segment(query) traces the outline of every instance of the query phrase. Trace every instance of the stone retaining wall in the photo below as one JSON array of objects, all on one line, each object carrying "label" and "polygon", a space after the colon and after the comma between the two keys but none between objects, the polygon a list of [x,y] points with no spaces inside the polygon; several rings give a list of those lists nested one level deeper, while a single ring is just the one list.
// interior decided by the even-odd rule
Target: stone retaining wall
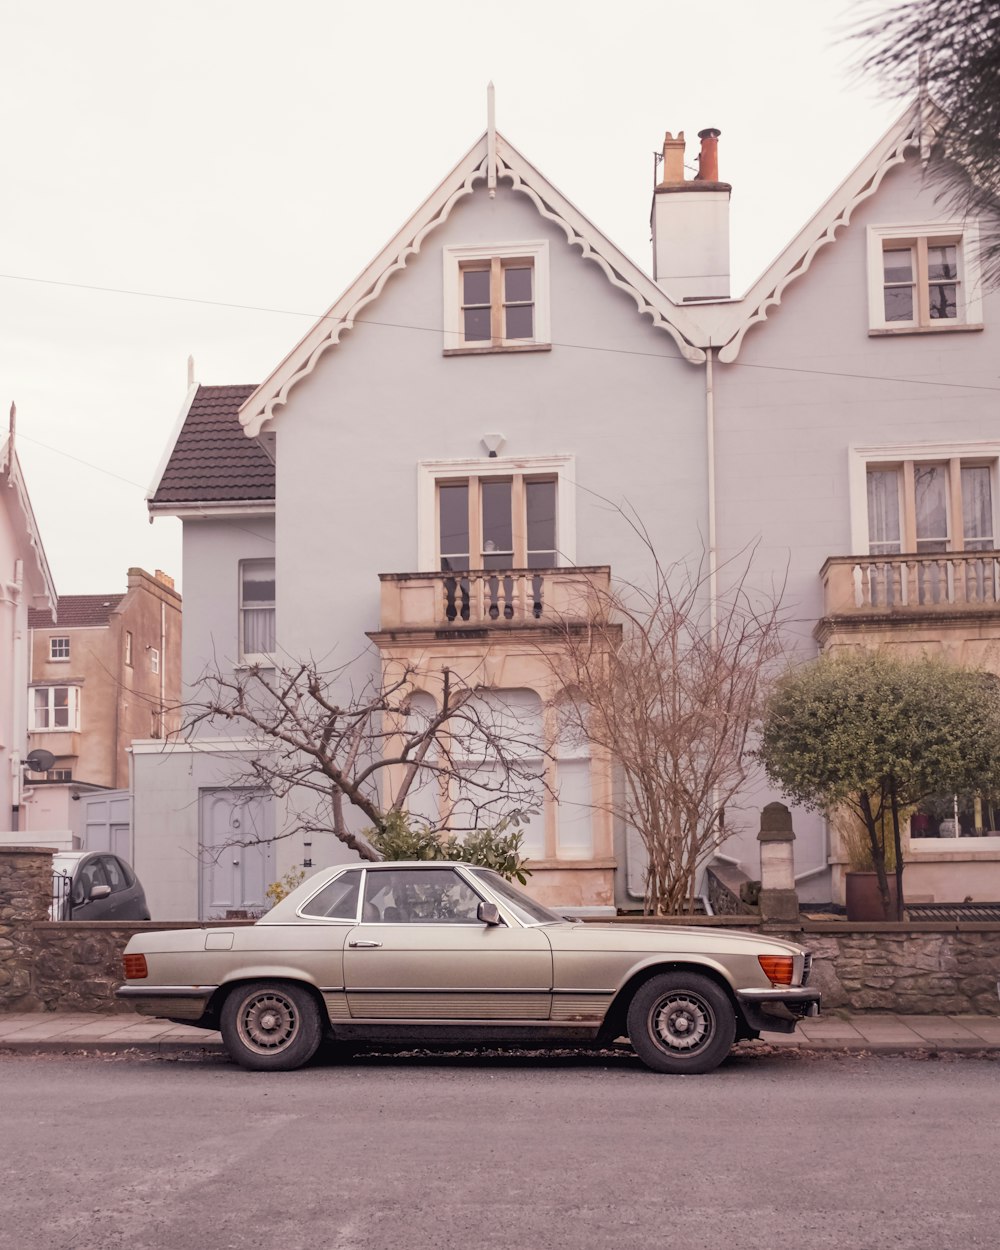
[{"label": "stone retaining wall", "polygon": [[[842,921],[806,921],[794,926],[762,926],[753,915],[644,920],[644,923],[681,923],[701,927],[758,929],[806,945],[814,954],[813,984],[822,991],[824,1010],[841,1008],[914,1014],[1000,1014],[996,980],[1000,977],[1000,925],[968,922],[854,924]],[[133,932],[191,927],[198,922],[52,922],[47,919],[51,877],[51,852],[30,848],[0,848],[0,1011],[128,1011],[113,998],[113,990],[120,982],[121,952]],[[209,922],[202,927],[230,927],[243,921]],[[636,924],[636,917],[621,917],[621,923]]]},{"label": "stone retaining wall", "polygon": [[975,1014],[1000,1015],[997,983],[1000,976],[1000,925],[951,923],[937,926],[909,924],[852,925],[832,923],[828,925],[806,924],[798,934],[788,934],[814,952],[812,983],[823,992],[823,1010],[883,1011],[904,1014]]}]

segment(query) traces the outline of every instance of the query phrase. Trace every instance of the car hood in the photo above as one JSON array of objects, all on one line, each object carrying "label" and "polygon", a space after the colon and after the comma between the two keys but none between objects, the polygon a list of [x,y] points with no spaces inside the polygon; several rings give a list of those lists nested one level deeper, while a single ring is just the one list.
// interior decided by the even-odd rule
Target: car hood
[{"label": "car hood", "polygon": [[665,925],[634,925],[611,923],[568,923],[564,925],[551,925],[543,927],[554,948],[569,950],[597,949],[656,953],[663,951],[686,951],[695,949],[706,953],[742,950],[757,952],[761,950],[795,954],[804,950],[802,946],[778,937],[738,929]]}]

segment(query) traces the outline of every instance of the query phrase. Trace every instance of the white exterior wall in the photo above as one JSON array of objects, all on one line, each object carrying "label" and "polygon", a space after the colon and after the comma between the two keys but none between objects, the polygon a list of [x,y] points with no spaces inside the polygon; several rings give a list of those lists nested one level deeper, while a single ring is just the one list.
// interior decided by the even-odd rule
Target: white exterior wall
[{"label": "white exterior wall", "polygon": [[[501,188],[492,202],[482,190],[460,203],[360,321],[295,389],[274,422],[277,438],[278,642],[291,654],[334,652],[330,665],[353,658],[364,645],[364,631],[378,628],[379,573],[417,570],[417,465],[420,460],[475,457],[487,462],[481,436],[496,431],[507,437],[500,457],[570,453],[576,456],[577,564],[610,563],[616,576],[639,577],[646,569],[635,537],[606,501],[629,504],[647,524],[667,559],[698,554],[706,527],[703,374],[679,357],[674,341],[639,316],[633,304],[544,221],[524,198]],[[442,247],[538,240],[549,239],[552,351],[449,357],[442,356]]]},{"label": "white exterior wall", "polygon": [[184,627],[182,639],[182,672],[186,699],[202,673],[217,666],[230,672],[239,659],[239,614],[240,562],[249,559],[275,558],[274,521],[271,516],[248,516],[209,520],[185,521],[183,529],[184,607]]}]

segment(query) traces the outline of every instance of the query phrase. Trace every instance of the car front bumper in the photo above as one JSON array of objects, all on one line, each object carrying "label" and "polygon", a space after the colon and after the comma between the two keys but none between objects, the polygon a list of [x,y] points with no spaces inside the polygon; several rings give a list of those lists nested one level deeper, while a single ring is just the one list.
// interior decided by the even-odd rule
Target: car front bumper
[{"label": "car front bumper", "polygon": [[816,1016],[820,1013],[821,995],[818,990],[805,987],[772,987],[765,989],[748,989],[738,991],[736,995],[739,1006],[749,1028],[758,1033],[763,1031],[791,1033],[799,1020]]}]

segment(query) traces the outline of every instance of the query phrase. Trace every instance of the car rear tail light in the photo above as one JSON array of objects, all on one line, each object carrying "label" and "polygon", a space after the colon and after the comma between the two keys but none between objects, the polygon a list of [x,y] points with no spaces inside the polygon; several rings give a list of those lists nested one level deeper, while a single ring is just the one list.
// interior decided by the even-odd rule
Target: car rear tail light
[{"label": "car rear tail light", "polygon": [[789,955],[780,956],[774,955],[761,955],[757,957],[765,974],[774,985],[791,985],[793,974],[793,957]]},{"label": "car rear tail light", "polygon": [[148,972],[145,954],[127,954],[123,958],[125,979],[143,979],[148,977]]}]

